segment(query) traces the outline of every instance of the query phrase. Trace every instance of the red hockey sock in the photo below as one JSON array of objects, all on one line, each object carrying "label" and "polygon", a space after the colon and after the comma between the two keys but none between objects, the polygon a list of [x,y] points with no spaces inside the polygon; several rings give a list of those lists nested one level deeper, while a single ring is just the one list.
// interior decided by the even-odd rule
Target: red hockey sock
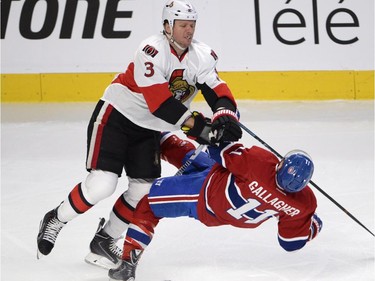
[{"label": "red hockey sock", "polygon": [[127,261],[130,257],[130,252],[135,249],[140,250],[144,250],[148,245],[151,241],[154,233],[154,229],[159,222],[159,218],[154,215],[150,207],[147,196],[144,196],[142,200],[138,204],[135,210],[133,219],[131,224],[130,224],[125,238],[123,250],[123,259]]},{"label": "red hockey sock", "polygon": [[85,212],[90,209],[93,205],[88,202],[84,196],[82,191],[81,184],[82,183],[80,183],[76,185],[70,193],[68,197],[69,201],[70,204],[76,213],[81,214]]},{"label": "red hockey sock", "polygon": [[128,224],[132,221],[134,210],[134,208],[125,200],[123,195],[121,195],[117,200],[113,208],[113,211],[120,220],[127,224]]}]

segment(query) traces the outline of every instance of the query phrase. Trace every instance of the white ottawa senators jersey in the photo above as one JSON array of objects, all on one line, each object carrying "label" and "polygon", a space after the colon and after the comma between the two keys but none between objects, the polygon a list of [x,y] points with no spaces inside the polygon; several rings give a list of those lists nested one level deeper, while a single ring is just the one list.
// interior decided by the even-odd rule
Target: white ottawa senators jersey
[{"label": "white ottawa senators jersey", "polygon": [[[225,82],[218,77],[216,70],[217,56],[207,45],[194,40],[187,50],[179,58],[175,51],[170,45],[165,35],[159,34],[148,38],[142,42],[135,55],[134,61],[130,63],[126,71],[118,75],[104,93],[102,100],[107,101],[132,122],[144,128],[161,131],[179,129],[186,118],[190,116],[189,107],[191,102],[198,92],[199,85],[204,85],[205,90],[209,89],[210,95],[214,94],[216,98],[227,97],[235,103],[233,96]],[[210,106],[210,101],[206,98]]]}]

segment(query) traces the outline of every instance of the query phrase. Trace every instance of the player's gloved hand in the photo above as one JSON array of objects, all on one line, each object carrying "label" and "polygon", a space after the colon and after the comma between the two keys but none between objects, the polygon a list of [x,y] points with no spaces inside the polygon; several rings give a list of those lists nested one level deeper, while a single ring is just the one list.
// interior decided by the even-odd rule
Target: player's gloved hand
[{"label": "player's gloved hand", "polygon": [[190,128],[184,125],[181,128],[183,132],[187,135],[187,137],[194,140],[200,144],[210,144],[210,137],[209,135],[211,131],[211,125],[210,120],[209,118],[205,118],[202,114],[196,111],[193,111],[191,117],[194,118],[194,127]]},{"label": "player's gloved hand", "polygon": [[220,109],[213,114],[212,121],[212,125],[211,129],[213,136],[212,142],[216,143],[221,142],[225,142],[238,141],[242,136],[242,131],[238,123],[238,118],[235,112],[227,109]]},{"label": "player's gloved hand", "polygon": [[309,240],[311,240],[315,238],[321,230],[323,226],[323,222],[322,221],[318,216],[317,214],[314,214],[312,218],[312,222],[310,228],[310,233]]}]

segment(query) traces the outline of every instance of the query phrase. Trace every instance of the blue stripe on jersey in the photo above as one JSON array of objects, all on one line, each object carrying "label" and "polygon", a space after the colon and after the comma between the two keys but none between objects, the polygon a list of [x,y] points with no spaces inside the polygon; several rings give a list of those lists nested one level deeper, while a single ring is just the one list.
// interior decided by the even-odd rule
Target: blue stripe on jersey
[{"label": "blue stripe on jersey", "polygon": [[227,189],[228,200],[233,207],[238,208],[248,202],[242,197],[242,196],[239,192],[239,191],[235,185],[234,181],[234,177],[231,173],[230,175],[230,181],[228,186]]}]

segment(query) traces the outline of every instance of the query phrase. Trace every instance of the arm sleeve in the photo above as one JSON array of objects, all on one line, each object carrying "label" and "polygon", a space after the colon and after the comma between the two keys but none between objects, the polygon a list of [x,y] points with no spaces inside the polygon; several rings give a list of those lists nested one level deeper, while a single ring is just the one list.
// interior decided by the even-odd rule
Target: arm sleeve
[{"label": "arm sleeve", "polygon": [[309,234],[311,221],[306,217],[295,221],[285,222],[279,222],[278,227],[278,241],[280,245],[284,250],[289,251],[295,251],[300,249],[304,247],[307,242],[309,238]]},{"label": "arm sleeve", "polygon": [[231,91],[225,82],[218,75],[216,68],[218,58],[214,51],[208,48],[207,47],[207,52],[209,51],[211,53],[205,55],[202,59],[202,65],[204,65],[197,78],[197,87],[202,93],[205,99],[211,108],[214,113],[219,107],[224,107],[233,111],[236,111],[237,105],[235,100]]},{"label": "arm sleeve", "polygon": [[287,251],[295,251],[300,249],[304,247],[309,240],[310,240],[314,230],[312,227],[313,219],[314,214],[317,207],[317,203],[316,199],[311,190],[306,190],[305,195],[297,199],[300,203],[302,212],[295,217],[286,216],[280,217],[278,224],[278,241],[281,247]]},{"label": "arm sleeve", "polygon": [[201,91],[206,101],[210,107],[213,112],[217,111],[218,108],[223,107],[232,111],[235,112],[237,106],[233,96],[230,91],[228,87],[225,83],[221,84],[214,89],[210,88],[206,83],[202,84],[197,84],[197,88]]}]

